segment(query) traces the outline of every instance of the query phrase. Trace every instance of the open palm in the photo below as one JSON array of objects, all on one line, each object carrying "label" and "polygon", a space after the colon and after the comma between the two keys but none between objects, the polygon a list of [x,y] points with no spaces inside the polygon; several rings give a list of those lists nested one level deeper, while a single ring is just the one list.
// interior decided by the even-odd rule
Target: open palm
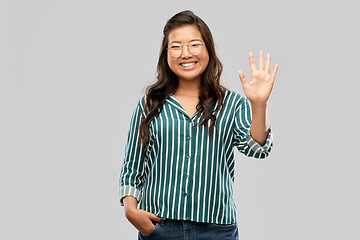
[{"label": "open palm", "polygon": [[266,104],[270,96],[275,81],[275,77],[278,69],[278,65],[276,64],[272,73],[270,75],[271,59],[271,55],[268,53],[267,58],[266,66],[264,66],[264,58],[263,53],[264,52],[260,51],[259,58],[259,69],[257,70],[255,62],[253,53],[251,51],[249,55],[251,74],[251,80],[248,82],[243,72],[239,70],[239,76],[246,96],[252,104]]}]

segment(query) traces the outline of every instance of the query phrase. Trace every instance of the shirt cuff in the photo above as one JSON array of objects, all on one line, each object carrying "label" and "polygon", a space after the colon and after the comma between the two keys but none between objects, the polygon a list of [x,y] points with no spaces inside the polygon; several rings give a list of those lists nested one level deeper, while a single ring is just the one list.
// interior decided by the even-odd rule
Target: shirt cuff
[{"label": "shirt cuff", "polygon": [[140,201],[142,197],[142,192],[136,188],[131,186],[121,186],[119,190],[120,202],[121,206],[124,206],[123,202],[123,198],[127,196],[131,196],[135,198],[138,201],[136,202],[140,202]]},{"label": "shirt cuff", "polygon": [[265,144],[262,146],[252,138],[249,130],[249,135],[246,136],[246,139],[251,150],[252,150],[255,152],[266,153],[267,155],[270,151],[273,143],[272,131],[270,127],[270,130],[266,140]]}]

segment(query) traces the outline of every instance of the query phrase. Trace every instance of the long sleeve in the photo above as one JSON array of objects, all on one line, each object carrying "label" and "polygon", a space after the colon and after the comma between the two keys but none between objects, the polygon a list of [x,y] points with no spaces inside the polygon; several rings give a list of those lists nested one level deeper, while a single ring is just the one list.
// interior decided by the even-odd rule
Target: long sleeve
[{"label": "long sleeve", "polygon": [[259,158],[261,159],[266,158],[269,154],[273,145],[272,133],[271,129],[267,138],[266,143],[262,146],[253,139],[250,134],[250,127],[252,122],[251,109],[251,104],[249,100],[243,98],[239,105],[236,109],[235,116],[234,141],[233,139],[234,144],[238,149],[242,153],[249,157]]},{"label": "long sleeve", "polygon": [[123,204],[122,199],[126,196],[132,196],[136,198],[139,203],[142,197],[142,190],[144,183],[145,176],[146,152],[143,148],[139,136],[139,127],[141,122],[144,118],[143,110],[144,102],[144,98],[140,100],[132,116],[125,149],[125,155],[123,164],[119,180],[119,187],[120,202],[122,206]]}]

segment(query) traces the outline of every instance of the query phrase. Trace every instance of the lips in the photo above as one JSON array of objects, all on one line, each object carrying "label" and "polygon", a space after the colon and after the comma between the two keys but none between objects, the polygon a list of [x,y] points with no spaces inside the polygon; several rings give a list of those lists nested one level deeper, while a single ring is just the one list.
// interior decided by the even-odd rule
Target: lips
[{"label": "lips", "polygon": [[195,61],[191,62],[186,62],[180,63],[180,66],[184,69],[192,69],[196,66],[197,62]]}]

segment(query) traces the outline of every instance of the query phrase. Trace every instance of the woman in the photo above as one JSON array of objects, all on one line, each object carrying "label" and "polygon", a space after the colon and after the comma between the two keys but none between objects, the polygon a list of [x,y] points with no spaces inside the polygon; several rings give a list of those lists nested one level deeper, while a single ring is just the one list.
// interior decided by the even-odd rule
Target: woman
[{"label": "woman", "polygon": [[139,231],[139,239],[238,239],[238,231],[236,221],[236,209],[233,197],[234,165],[234,146],[248,157],[265,158],[272,149],[272,137],[267,115],[267,102],[272,90],[278,66],[277,64],[270,75],[270,53],[265,66],[262,51],[259,56],[259,69],[256,68],[253,53],[249,54],[252,75],[249,83],[243,72],[239,70],[239,76],[247,99],[236,93],[228,90],[219,84],[223,66],[216,55],[212,34],[205,23],[190,11],[183,11],[173,16],[164,27],[164,36],[157,69],[157,82],[148,88],[145,96],[139,102],[132,117],[125,154],[125,158],[120,177],[120,201],[125,207],[125,216]]}]

